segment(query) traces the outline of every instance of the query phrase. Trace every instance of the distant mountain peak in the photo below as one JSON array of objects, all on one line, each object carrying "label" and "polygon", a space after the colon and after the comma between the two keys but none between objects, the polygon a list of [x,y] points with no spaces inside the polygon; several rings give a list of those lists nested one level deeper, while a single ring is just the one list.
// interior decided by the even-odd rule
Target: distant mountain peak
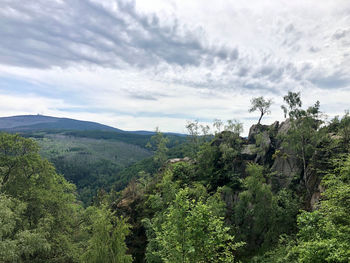
[{"label": "distant mountain peak", "polygon": [[0,130],[13,131],[49,130],[97,130],[108,131],[123,132],[122,130],[98,123],[89,121],[84,121],[67,118],[47,116],[38,114],[39,115],[21,115],[6,117],[0,117]]}]

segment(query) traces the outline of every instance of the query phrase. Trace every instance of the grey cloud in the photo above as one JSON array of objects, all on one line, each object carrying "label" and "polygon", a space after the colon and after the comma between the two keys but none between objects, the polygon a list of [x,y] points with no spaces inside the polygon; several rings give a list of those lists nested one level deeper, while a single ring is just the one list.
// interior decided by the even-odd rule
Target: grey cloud
[{"label": "grey cloud", "polygon": [[138,90],[134,88],[135,89],[126,89],[124,90],[128,96],[135,99],[142,100],[156,101],[161,98],[169,97],[169,96],[165,90],[164,92],[158,91],[140,90]]},{"label": "grey cloud", "polygon": [[337,30],[333,35],[333,38],[338,40],[343,38],[347,36],[350,32],[350,29],[341,29]]},{"label": "grey cloud", "polygon": [[134,2],[114,1],[118,6],[118,12],[113,12],[90,0],[66,0],[61,2],[38,0],[25,1],[15,0],[3,2],[0,14],[0,63],[18,66],[45,68],[55,66],[64,67],[76,63],[84,63],[117,68],[129,65],[140,67],[145,67],[156,64],[162,61],[180,66],[193,65],[197,66],[204,62],[211,62],[216,57],[220,59],[238,59],[238,51],[215,47],[203,47],[200,32],[180,30],[179,22],[175,20],[172,26],[161,26],[157,15],[149,16],[142,15],[136,12]]},{"label": "grey cloud", "polygon": [[310,48],[309,46],[309,51],[313,53],[319,52],[320,50],[320,48],[312,46]]},{"label": "grey cloud", "polygon": [[[317,74],[319,65],[303,64],[303,60],[294,59],[288,55],[297,57],[297,52],[304,48],[311,55],[321,55],[322,50],[305,43],[309,36],[298,23],[287,21],[278,26],[273,32],[278,50],[255,50],[251,53],[244,48],[229,48],[223,45],[211,46],[205,43],[203,29],[199,28],[189,30],[176,19],[169,25],[163,25],[157,15],[143,15],[137,12],[133,1],[115,0],[118,10],[114,11],[100,5],[97,0],[66,0],[58,1],[36,0],[3,0],[0,16],[0,63],[24,67],[48,68],[53,67],[65,67],[78,64],[97,65],[104,67],[120,68],[137,67],[147,73],[151,78],[165,82],[183,84],[191,87],[218,90],[247,89],[278,94],[287,87],[301,86],[305,83],[323,88],[332,88],[343,87],[350,84],[348,75],[330,71],[322,74]],[[160,94],[150,94],[130,93],[129,96],[141,100],[157,100]],[[344,29],[335,32],[332,38],[343,40],[350,34]],[[283,50],[281,58],[279,51]]]},{"label": "grey cloud", "polygon": [[135,99],[144,100],[154,101],[157,101],[157,97],[156,99],[155,97],[151,95],[139,94],[133,94],[129,96]]},{"label": "grey cloud", "polygon": [[311,77],[310,80],[313,84],[321,88],[333,89],[338,88],[350,87],[350,79],[349,75],[347,75],[341,72],[335,72],[329,75],[324,75],[318,74],[314,76]]},{"label": "grey cloud", "polygon": [[287,33],[289,33],[295,30],[294,25],[292,24],[288,24],[290,25],[286,26],[284,31]]},{"label": "grey cloud", "polygon": [[283,33],[284,38],[282,44],[284,46],[286,46],[290,48],[294,51],[298,51],[300,50],[300,46],[298,45],[298,41],[303,37],[303,33],[295,28],[294,24],[288,24],[284,29],[284,35]]}]

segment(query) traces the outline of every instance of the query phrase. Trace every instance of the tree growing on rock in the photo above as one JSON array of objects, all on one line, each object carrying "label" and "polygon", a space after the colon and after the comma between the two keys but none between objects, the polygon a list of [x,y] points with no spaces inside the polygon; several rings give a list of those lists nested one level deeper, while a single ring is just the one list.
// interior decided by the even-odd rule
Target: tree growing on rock
[{"label": "tree growing on rock", "polygon": [[264,100],[266,99],[262,96],[254,98],[251,99],[251,107],[249,110],[250,113],[258,110],[260,112],[260,116],[257,124],[259,125],[263,116],[271,113],[270,108],[270,107],[272,103],[272,99],[270,99]]},{"label": "tree growing on rock", "polygon": [[283,98],[286,104],[281,107],[284,111],[285,116],[289,116],[291,123],[291,127],[288,131],[284,139],[284,143],[286,147],[292,150],[296,153],[296,157],[301,161],[303,170],[303,178],[307,192],[311,195],[311,191],[309,183],[310,177],[307,171],[307,167],[312,168],[309,163],[316,150],[317,145],[321,142],[324,137],[319,128],[323,122],[321,119],[320,105],[319,101],[305,110],[301,108],[302,104],[300,92],[296,93],[289,91],[287,95]]}]

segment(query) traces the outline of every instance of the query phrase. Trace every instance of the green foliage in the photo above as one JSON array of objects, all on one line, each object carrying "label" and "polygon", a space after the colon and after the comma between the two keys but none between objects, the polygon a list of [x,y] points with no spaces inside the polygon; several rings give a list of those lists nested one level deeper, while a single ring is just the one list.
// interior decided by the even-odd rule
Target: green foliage
[{"label": "green foliage", "polygon": [[[232,262],[237,259],[247,262],[350,262],[350,187],[350,157],[343,158],[349,150],[350,126],[349,115],[335,119],[327,126],[323,126],[318,103],[303,110],[300,94],[289,92],[285,99],[284,112],[290,117],[279,131],[274,124],[268,132],[265,125],[255,137],[255,145],[250,144],[264,160],[265,167],[248,162],[249,151],[242,152],[242,147],[251,142],[241,136],[242,124],[236,121],[223,122],[218,120],[214,123],[215,135],[210,135],[209,127],[195,123],[188,123],[189,136],[175,142],[171,136],[157,132],[152,138],[150,146],[155,155],[127,167],[130,163],[143,158],[137,155],[148,151],[137,147],[123,144],[110,133],[90,131],[80,133],[87,138],[68,137],[63,131],[50,134],[38,132],[35,137],[44,146],[41,153],[53,160],[59,171],[63,171],[66,177],[77,184],[80,198],[89,204],[95,192],[94,206],[83,210],[76,198],[76,187],[57,174],[51,163],[40,157],[38,145],[31,140],[16,135],[0,134],[0,262],[7,262],[144,262]],[[296,162],[303,173],[279,175],[270,171],[273,156]],[[270,102],[261,97],[254,101],[252,111],[260,109],[266,103],[260,118],[267,113]],[[170,157],[191,156],[190,160],[173,163],[166,161]],[[323,192],[320,203],[315,206],[309,202],[317,196],[316,188]],[[292,182],[288,185],[281,180],[289,176]],[[297,213],[300,208],[312,209],[316,210]],[[99,138],[105,136],[104,140],[92,139],[88,136]],[[114,154],[121,151],[126,151],[125,155]],[[322,186],[317,185],[323,176]],[[180,143],[185,140],[189,140],[186,145]]]},{"label": "green foliage", "polygon": [[187,185],[191,184],[191,183],[197,179],[193,164],[185,162],[180,162],[173,165],[172,166],[173,177],[175,181],[178,180],[184,184]]},{"label": "green foliage", "polygon": [[216,205],[221,206],[218,203],[206,201],[201,198],[195,199],[191,189],[187,188],[181,190],[176,194],[175,199],[169,207],[164,211],[164,221],[160,224],[153,223],[152,226],[154,233],[154,243],[156,243],[158,250],[148,252],[147,257],[148,262],[157,262],[152,259],[157,258],[165,262],[233,262],[233,251],[242,244],[233,243],[234,237],[229,234],[229,228],[224,225],[223,217],[216,213]]},{"label": "green foliage", "polygon": [[330,128],[329,130],[341,138],[337,138],[339,142],[340,147],[344,148],[345,151],[349,153],[350,151],[350,118],[349,111],[347,111],[345,115],[339,120],[338,118],[333,119],[333,120],[330,125],[329,124]]},{"label": "green foliage", "polygon": [[102,188],[109,192],[111,184],[118,182],[124,184],[123,188],[129,181],[123,181],[118,173],[135,162],[152,155],[149,151],[138,146],[124,143],[119,141],[109,140],[73,137],[69,137],[64,135],[54,135],[50,134],[41,139],[37,140],[41,147],[40,154],[51,161],[54,165],[59,173],[63,174],[67,180],[76,184],[80,200],[87,206],[91,204],[93,198],[96,194],[98,189]]},{"label": "green foliage", "polygon": [[326,189],[323,194],[323,198],[320,204],[319,210],[312,212],[303,212],[298,218],[298,225],[299,229],[297,243],[291,254],[298,259],[298,262],[349,262],[350,258],[350,178],[350,157],[348,157],[340,167],[336,168],[335,173],[328,175],[324,180],[324,184]]},{"label": "green foliage", "polygon": [[310,262],[321,263],[331,262],[338,263],[342,263],[349,262],[350,256],[350,220],[349,216],[350,210],[350,156],[344,161],[336,161],[341,164],[324,178],[323,185],[327,188],[323,194],[317,210],[310,212],[304,211],[297,217],[298,231],[296,238],[290,237],[285,237],[281,238],[280,243],[276,248],[257,258],[255,262],[291,262],[306,263]]},{"label": "green foliage", "polygon": [[131,180],[141,173],[145,173],[152,174],[156,172],[159,167],[154,161],[152,156],[148,158],[144,159],[128,167],[127,167],[118,173],[118,178],[114,183],[112,188],[116,191],[120,191],[124,189]]},{"label": "green foliage", "polygon": [[[16,226],[12,229],[6,230],[4,225],[5,233],[9,231],[13,234],[5,238],[14,244],[19,242],[22,247],[18,252],[17,256],[21,257],[20,262],[34,261],[39,262],[71,262],[77,257],[78,243],[75,243],[76,233],[74,229],[77,223],[78,219],[77,213],[79,209],[74,195],[75,187],[67,182],[62,176],[56,174],[52,166],[45,160],[41,159],[38,153],[38,147],[32,140],[23,138],[17,135],[0,134],[0,192],[7,207],[5,211],[9,211],[4,216],[16,221]],[[18,208],[14,210],[13,202],[18,203]]]},{"label": "green foliage", "polygon": [[349,151],[350,139],[350,118],[349,111],[347,111],[344,117],[341,119],[340,124],[340,133],[342,136],[344,145],[347,145]]},{"label": "green foliage", "polygon": [[265,100],[265,99],[262,95],[261,97],[257,97],[252,99],[251,102],[251,107],[249,110],[249,112],[253,112],[257,110],[260,112],[260,116],[258,121],[258,125],[259,125],[261,120],[264,115],[272,113],[270,111],[270,107],[272,103],[272,99]]},{"label": "green foliage", "polygon": [[145,147],[147,143],[150,139],[152,135],[142,135],[124,132],[105,131],[93,130],[87,130],[85,131],[64,131],[62,132],[66,135],[71,136],[79,138],[87,138],[99,140],[106,140],[123,142],[124,143],[136,145],[140,147]]},{"label": "green foliage", "polygon": [[147,145],[147,147],[152,149],[154,152],[153,161],[160,167],[166,162],[167,158],[167,154],[168,150],[167,145],[169,143],[169,139],[163,135],[157,127],[156,129],[156,133],[155,135],[151,137],[151,141]]},{"label": "green foliage", "polygon": [[300,110],[302,104],[300,92],[296,93],[289,91],[287,95],[283,97],[283,98],[287,105],[282,105],[281,108],[283,109],[285,118],[287,117],[287,113],[291,119],[298,118],[299,118]]},{"label": "green foliage", "polygon": [[91,215],[91,219],[92,223],[91,228],[92,235],[88,242],[88,245],[85,252],[81,258],[82,262],[93,263],[125,263],[132,262],[132,257],[127,254],[127,248],[125,242],[126,236],[130,234],[130,226],[124,218],[115,217],[109,209],[104,204],[101,208],[93,207],[87,208],[87,213]]},{"label": "green foliage", "polygon": [[262,174],[262,167],[257,165],[252,164],[248,166],[247,171],[249,175],[244,181],[245,190],[239,194],[239,201],[236,206],[234,216],[238,234],[240,240],[247,242],[247,246],[246,249],[251,250],[255,249],[264,243],[265,246],[270,244],[273,240],[271,235],[274,218],[274,212],[273,195],[271,191],[270,186],[266,184]]},{"label": "green foliage", "polygon": [[239,165],[239,159],[237,158],[241,151],[241,145],[242,141],[239,135],[240,128],[232,129],[236,132],[228,131],[224,131],[221,133],[216,135],[211,143],[207,143],[203,144],[197,156],[197,163],[196,167],[199,180],[208,184],[210,189],[216,189],[217,187],[229,184],[233,187],[239,188],[240,183],[237,177],[237,173],[236,169]]},{"label": "green foliage", "polygon": [[239,200],[236,205],[234,211],[234,219],[237,229],[237,237],[242,241],[247,243],[242,254],[250,253],[260,249],[265,250],[272,245],[277,242],[279,235],[292,232],[298,207],[298,203],[293,200],[293,196],[286,190],[281,190],[276,197],[273,195],[270,185],[266,184],[263,174],[263,167],[255,164],[250,164],[247,168],[248,177],[244,181],[244,186],[246,190],[242,192],[238,195]]},{"label": "green foliage", "polygon": [[323,122],[320,118],[320,110],[319,112],[320,105],[318,101],[316,102],[314,106],[310,107],[306,110],[301,109],[302,101],[301,103],[300,93],[294,93],[290,92],[284,98],[289,107],[283,106],[285,114],[289,114],[291,126],[283,139],[283,146],[290,151],[295,154],[295,156],[300,162],[302,166],[303,176],[303,182],[309,196],[314,185],[310,185],[310,173],[307,173],[307,168],[312,169],[314,168],[309,165],[311,157],[315,154],[316,148],[320,143],[324,139],[325,135],[322,130],[319,129]]},{"label": "green foliage", "polygon": [[36,228],[31,228],[27,223],[22,221],[27,207],[25,203],[13,198],[7,196],[1,193],[0,198],[0,262],[28,262],[36,254],[45,254],[49,252],[51,248],[50,244],[46,238],[48,235],[45,228],[45,222],[40,222]]}]

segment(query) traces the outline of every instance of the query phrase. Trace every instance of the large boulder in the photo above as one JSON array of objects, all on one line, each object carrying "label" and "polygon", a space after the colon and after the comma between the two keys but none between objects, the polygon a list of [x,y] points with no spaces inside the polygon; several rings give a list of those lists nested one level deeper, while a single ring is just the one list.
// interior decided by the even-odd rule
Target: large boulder
[{"label": "large boulder", "polygon": [[316,190],[313,191],[310,201],[309,205],[311,210],[316,210],[322,195],[322,194],[325,190],[325,188],[320,184],[319,184]]},{"label": "large boulder", "polygon": [[290,119],[286,119],[285,121],[275,127],[276,132],[275,139],[275,144],[276,150],[274,156],[274,160],[272,165],[271,170],[275,172],[278,179],[279,179],[279,183],[282,187],[286,187],[290,184],[294,177],[300,177],[302,170],[300,163],[300,161],[297,157],[296,153],[291,150],[284,149],[282,145],[283,140],[283,136],[287,134],[287,133],[291,127]]},{"label": "large boulder", "polygon": [[260,133],[268,130],[269,126],[265,125],[257,124],[253,125],[252,125],[249,131],[248,138],[248,143],[251,144],[255,144],[256,142],[256,135],[260,134]]},{"label": "large boulder", "polygon": [[272,147],[271,142],[272,142],[268,132],[266,130],[255,136],[257,148],[257,155],[254,162],[263,164],[268,163],[268,161],[270,158],[269,154],[268,154],[271,150]]},{"label": "large boulder", "polygon": [[275,154],[275,158],[272,166],[271,169],[276,174],[276,178],[278,178],[279,183],[280,187],[285,187],[289,186],[294,177],[299,177],[302,171],[299,161],[293,153],[284,151],[282,150],[278,150],[277,154]]},{"label": "large boulder", "polygon": [[185,157],[183,158],[175,158],[169,159],[168,158],[167,163],[172,164],[174,164],[180,162],[191,162],[191,159],[189,157]]},{"label": "large boulder", "polygon": [[281,146],[282,142],[281,138],[285,135],[286,135],[288,131],[291,127],[291,124],[290,119],[287,119],[279,125],[278,126],[276,130],[276,136],[275,134],[276,144],[276,148],[279,148]]},{"label": "large boulder", "polygon": [[265,125],[257,124],[252,126],[249,131],[248,140],[247,138],[248,144],[256,144],[256,156],[254,160],[257,163],[265,165],[271,166],[272,162],[272,156],[275,150],[275,144],[279,126],[279,122],[277,121],[270,125]]},{"label": "large boulder", "polygon": [[242,146],[241,154],[243,159],[246,160],[255,160],[255,159],[257,155],[258,149],[255,144],[247,144]]}]

